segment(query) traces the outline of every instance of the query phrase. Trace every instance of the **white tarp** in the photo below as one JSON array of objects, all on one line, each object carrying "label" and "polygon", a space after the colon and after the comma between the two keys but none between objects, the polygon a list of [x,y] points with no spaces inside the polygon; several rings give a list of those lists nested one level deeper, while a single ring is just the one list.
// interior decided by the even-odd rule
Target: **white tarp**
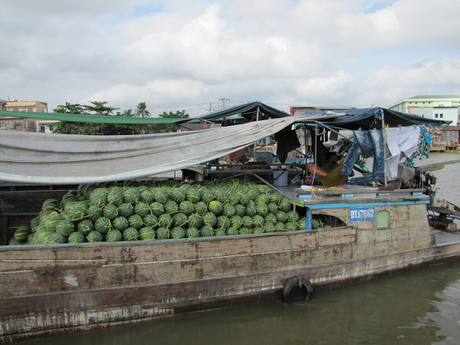
[{"label": "white tarp", "polygon": [[50,134],[9,131],[0,131],[0,181],[22,183],[72,184],[114,181],[150,176],[185,168],[224,156],[247,146],[261,139],[274,134],[295,122],[298,117],[286,117],[232,126],[212,128],[198,131],[147,135],[93,136]]}]

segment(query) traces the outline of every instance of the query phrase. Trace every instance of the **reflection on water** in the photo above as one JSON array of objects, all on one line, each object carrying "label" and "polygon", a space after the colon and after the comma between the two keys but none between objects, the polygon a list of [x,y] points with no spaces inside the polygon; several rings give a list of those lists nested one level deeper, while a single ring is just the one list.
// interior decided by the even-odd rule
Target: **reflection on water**
[{"label": "reflection on water", "polygon": [[[90,345],[165,344],[235,345],[300,344],[347,344],[395,344],[399,345],[458,344],[460,337],[460,261],[403,272],[354,285],[316,293],[310,302],[285,306],[281,301],[178,316],[81,333],[23,342],[25,344],[69,345],[84,344]],[[435,172],[442,197],[456,204],[460,204],[460,184],[457,180],[459,163]],[[429,159],[443,159],[439,153]],[[447,160],[451,160],[452,155],[447,155]]]},{"label": "reflection on water", "polygon": [[431,301],[432,309],[425,316],[417,318],[418,322],[412,324],[406,327],[408,328],[416,329],[423,328],[437,328],[436,334],[437,338],[443,339],[435,344],[452,345],[459,344],[460,340],[460,280],[458,280],[449,284],[441,291],[435,293],[435,299]]}]

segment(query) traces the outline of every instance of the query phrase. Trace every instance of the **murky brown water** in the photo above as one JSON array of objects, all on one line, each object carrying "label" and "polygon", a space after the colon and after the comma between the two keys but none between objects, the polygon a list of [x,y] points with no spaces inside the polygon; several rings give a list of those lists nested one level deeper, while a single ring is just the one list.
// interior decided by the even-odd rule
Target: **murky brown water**
[{"label": "murky brown water", "polygon": [[[274,302],[173,317],[106,329],[25,342],[23,344],[109,345],[180,344],[220,345],[315,344],[396,344],[405,345],[442,344],[460,344],[460,261],[407,271],[355,285],[315,294],[309,303],[285,306],[280,302]],[[460,183],[458,179],[460,164],[453,164],[433,173],[438,179],[439,195],[460,206]],[[419,161],[419,164],[432,163],[460,158],[460,154],[432,154],[430,160]]]}]

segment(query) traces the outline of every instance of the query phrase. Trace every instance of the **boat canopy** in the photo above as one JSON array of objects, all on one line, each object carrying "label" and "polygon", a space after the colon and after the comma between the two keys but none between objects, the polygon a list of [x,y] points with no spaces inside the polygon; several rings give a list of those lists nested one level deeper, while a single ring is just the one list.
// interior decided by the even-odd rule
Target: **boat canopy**
[{"label": "boat canopy", "polygon": [[226,119],[233,116],[238,115],[243,119],[242,123],[243,122],[262,120],[277,118],[288,117],[292,117],[292,115],[267,105],[258,101],[253,102],[235,106],[234,107],[222,110],[208,114],[195,118],[202,121],[212,121]]},{"label": "boat canopy", "polygon": [[394,127],[403,127],[415,125],[420,125],[436,127],[448,124],[452,122],[434,119],[430,119],[418,116],[395,111],[380,107],[374,107],[372,108],[350,109],[346,110],[332,111],[307,112],[302,115],[303,119],[297,122],[310,123],[321,123],[325,125],[342,129],[356,130],[360,129],[367,130],[374,128],[380,129],[383,122],[385,126]]},{"label": "boat canopy", "polygon": [[0,116],[37,119],[46,120],[67,121],[72,122],[95,123],[120,124],[140,124],[138,125],[147,124],[172,124],[181,122],[182,119],[176,118],[134,117],[111,115],[103,115],[81,114],[57,113],[29,112],[0,110]]},{"label": "boat canopy", "polygon": [[90,183],[116,181],[150,176],[182,169],[221,157],[246,147],[266,137],[273,135],[294,123],[296,119],[291,116],[267,121],[256,121],[236,126],[217,126],[213,128],[194,131],[140,135],[107,135],[101,136],[89,135],[46,134],[40,133],[2,130],[0,134],[0,181],[19,183],[40,183],[52,185]]},{"label": "boat canopy", "polygon": [[[309,113],[299,116],[293,116],[256,102],[201,117],[201,119],[216,119],[240,113],[249,122],[232,126],[214,126],[213,128],[187,132],[140,135],[116,135],[96,136],[34,133],[2,130],[0,137],[0,181],[18,183],[71,184],[116,181],[150,176],[182,169],[221,157],[251,145],[260,140],[288,128],[297,123],[318,124],[351,130],[381,128],[382,120],[391,127],[416,125],[435,126],[446,125],[447,121],[435,120],[396,112],[381,108],[355,109],[333,113]],[[113,116],[97,116],[106,119],[127,119],[129,123],[152,123],[153,118],[137,118]],[[265,114],[268,121],[252,121],[254,112],[260,112]],[[50,113],[24,113],[25,117],[34,117],[40,115],[50,120]],[[58,114],[70,120],[84,119],[84,115]],[[12,115],[19,112],[4,112],[0,115]],[[185,119],[160,119],[180,122]],[[93,118],[97,115],[87,115]]]}]

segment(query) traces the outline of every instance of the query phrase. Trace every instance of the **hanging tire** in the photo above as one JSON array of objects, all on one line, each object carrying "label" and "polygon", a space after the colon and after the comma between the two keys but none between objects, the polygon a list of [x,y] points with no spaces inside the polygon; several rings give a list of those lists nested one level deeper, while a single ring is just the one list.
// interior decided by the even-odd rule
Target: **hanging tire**
[{"label": "hanging tire", "polygon": [[293,287],[298,286],[300,289],[303,285],[306,288],[305,301],[310,301],[313,290],[313,286],[307,278],[300,276],[295,276],[291,278],[290,278],[285,284],[282,290],[282,294],[283,302],[287,304],[291,304],[290,294]]}]

